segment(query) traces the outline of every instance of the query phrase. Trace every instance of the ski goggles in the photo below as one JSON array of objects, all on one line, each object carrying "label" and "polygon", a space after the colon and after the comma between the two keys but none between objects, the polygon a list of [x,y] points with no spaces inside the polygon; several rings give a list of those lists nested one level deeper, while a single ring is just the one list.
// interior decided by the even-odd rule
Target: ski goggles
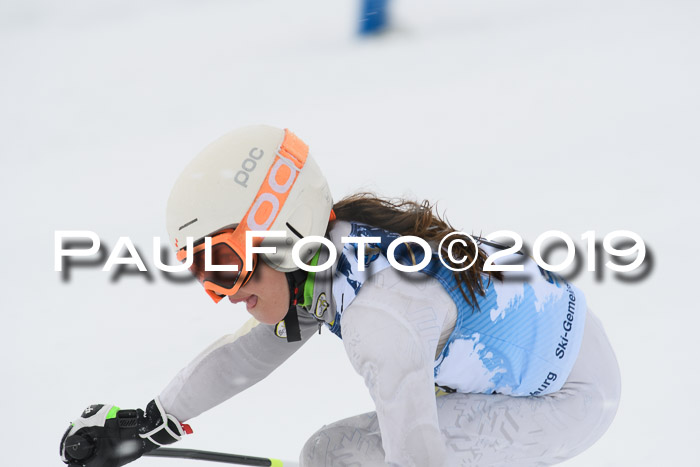
[{"label": "ski goggles", "polygon": [[[206,241],[193,247],[193,262],[189,269],[203,286],[207,294],[217,303],[227,296],[233,295],[251,279],[257,265],[257,255],[252,255],[252,264],[247,264],[244,245],[235,230],[227,229],[211,237],[210,258],[209,264],[206,263]],[[187,251],[183,249],[177,252],[177,259],[184,262],[187,257]],[[236,271],[220,270],[211,270],[217,266],[236,267]]]},{"label": "ski goggles", "polygon": [[[254,201],[236,228],[222,231],[211,237],[210,265],[206,265],[206,240],[193,248],[193,265],[189,268],[202,284],[207,294],[217,303],[223,298],[234,294],[251,279],[257,264],[257,255],[252,255],[252,264],[246,264],[246,231],[268,231],[275,221],[286,201],[307,159],[309,150],[308,146],[291,132],[285,129],[285,136],[257,194]],[[213,271],[211,265],[237,265],[238,271]],[[186,249],[182,249],[177,252],[177,260],[186,261],[188,253]],[[251,242],[253,246],[259,246],[263,239],[256,236]]]}]

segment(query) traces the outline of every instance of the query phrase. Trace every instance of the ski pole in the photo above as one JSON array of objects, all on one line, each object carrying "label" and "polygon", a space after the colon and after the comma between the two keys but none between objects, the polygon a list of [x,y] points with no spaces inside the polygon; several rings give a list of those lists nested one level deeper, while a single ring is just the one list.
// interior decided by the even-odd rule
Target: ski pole
[{"label": "ski pole", "polygon": [[247,456],[206,451],[189,449],[167,448],[159,448],[144,454],[144,456],[155,457],[193,459],[241,465],[254,466],[262,466],[279,467],[288,466],[290,467],[298,465],[296,463],[286,462],[276,459]]},{"label": "ski pole", "polygon": [[[298,467],[297,463],[268,458],[263,458],[198,450],[188,449],[166,448],[159,448],[143,454],[144,456],[153,457],[176,458],[202,460],[232,464],[252,466],[287,467]],[[79,435],[72,435],[67,438],[65,444],[67,452],[70,452],[72,458],[80,461],[89,457],[93,454],[95,447],[91,441]],[[71,466],[78,466],[83,464],[77,463],[72,463]]]}]

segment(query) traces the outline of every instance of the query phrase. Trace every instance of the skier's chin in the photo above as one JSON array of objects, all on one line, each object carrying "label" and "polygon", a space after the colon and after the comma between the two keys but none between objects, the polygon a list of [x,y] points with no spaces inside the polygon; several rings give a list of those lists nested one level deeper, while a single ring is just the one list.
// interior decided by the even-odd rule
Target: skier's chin
[{"label": "skier's chin", "polygon": [[249,314],[253,316],[257,321],[263,324],[273,325],[278,323],[286,316],[286,311],[282,313],[275,310],[270,310],[266,309],[265,303],[260,303],[253,307],[249,307],[248,310]]}]

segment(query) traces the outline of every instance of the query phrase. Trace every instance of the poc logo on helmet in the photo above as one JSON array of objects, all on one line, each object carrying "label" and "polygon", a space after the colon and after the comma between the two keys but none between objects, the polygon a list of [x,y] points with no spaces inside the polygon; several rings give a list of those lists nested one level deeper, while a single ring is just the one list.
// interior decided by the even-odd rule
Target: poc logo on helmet
[{"label": "poc logo on helmet", "polygon": [[[255,147],[250,150],[248,158],[244,159],[241,165],[242,169],[237,172],[234,178],[235,182],[245,188],[248,188],[247,182],[249,178],[249,174],[254,171],[257,165],[257,161],[261,159],[265,152],[261,149]],[[259,153],[255,154],[257,150]]]}]

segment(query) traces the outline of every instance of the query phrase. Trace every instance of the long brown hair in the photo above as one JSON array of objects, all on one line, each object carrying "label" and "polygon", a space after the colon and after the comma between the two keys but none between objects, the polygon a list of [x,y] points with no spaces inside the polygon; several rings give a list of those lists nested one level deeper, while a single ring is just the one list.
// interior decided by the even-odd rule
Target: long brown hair
[{"label": "long brown hair", "polygon": [[[361,192],[347,197],[336,203],[333,207],[337,220],[360,222],[405,236],[409,235],[419,237],[436,247],[443,238],[450,233],[457,231],[445,218],[436,212],[435,205],[426,200],[419,202],[403,199],[382,198],[370,192]],[[483,275],[487,275],[489,282],[492,276],[502,280],[501,274],[484,272],[483,267],[486,256],[480,248],[474,266],[464,271],[453,271],[460,293],[468,303],[478,309],[476,294],[484,295]],[[452,250],[454,258],[466,258],[467,265],[473,260],[476,253],[472,243],[468,241],[466,247],[456,242],[453,246]],[[451,261],[446,253],[442,257],[456,269],[462,266]]]}]

